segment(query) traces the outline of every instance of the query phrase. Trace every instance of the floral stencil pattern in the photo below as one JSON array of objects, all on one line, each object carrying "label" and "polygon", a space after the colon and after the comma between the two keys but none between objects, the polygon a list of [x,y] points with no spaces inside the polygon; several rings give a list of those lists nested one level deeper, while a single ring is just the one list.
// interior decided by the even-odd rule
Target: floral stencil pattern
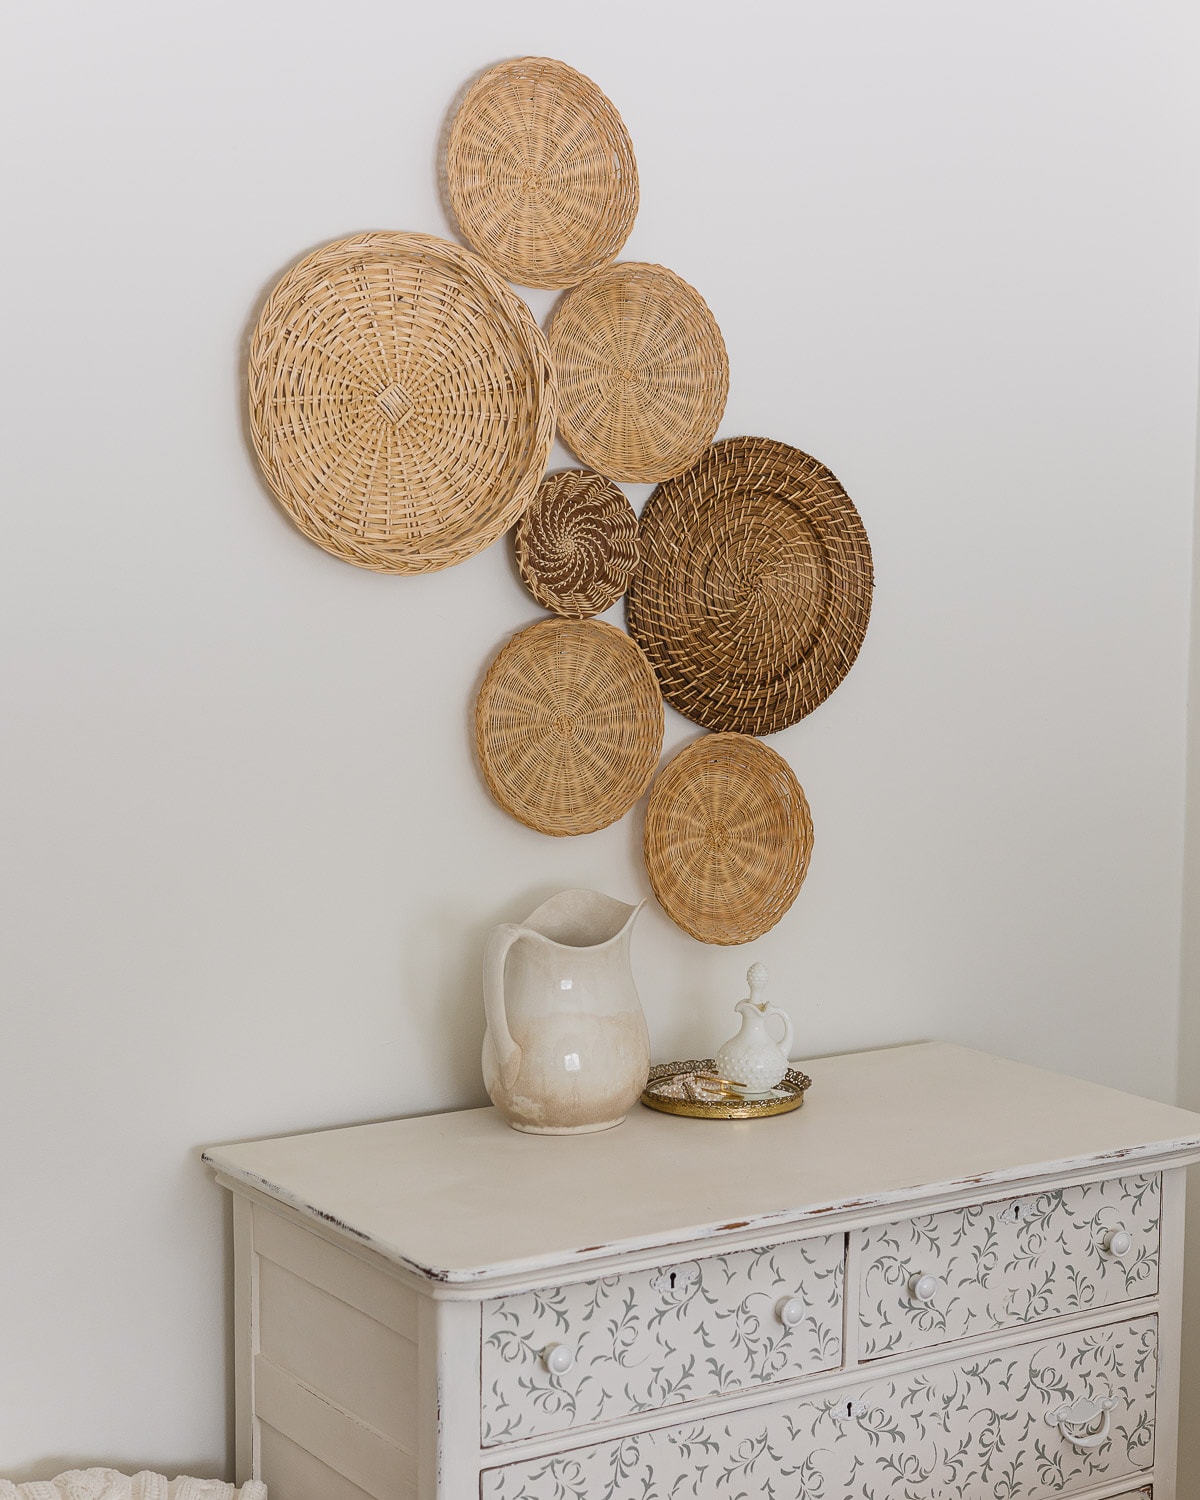
[{"label": "floral stencil pattern", "polygon": [[[868,1358],[919,1349],[1049,1317],[1099,1308],[1154,1294],[1158,1283],[1159,1176],[1147,1175],[1060,1188],[1024,1198],[989,1203],[868,1228],[862,1235],[862,1293],[860,1305],[860,1357]],[[910,1277],[930,1275],[939,1283],[931,1299],[922,1303],[910,1294]],[[1130,1235],[1128,1254],[1118,1257],[1105,1248],[1107,1234],[1120,1230]]]},{"label": "floral stencil pattern", "polygon": [[[485,1301],[482,1316],[482,1443],[487,1446],[730,1392],[836,1367],[841,1359],[844,1236],[839,1234],[699,1259],[646,1271]],[[566,1345],[574,1355],[570,1370],[558,1376],[548,1369],[543,1356],[552,1345]],[[797,1299],[794,1324],[783,1322],[776,1308],[785,1299]]]},{"label": "floral stencil pattern", "polygon": [[[1153,1464],[1153,1425],[1157,1351],[1156,1319],[1147,1317],[1077,1335],[953,1362],[811,1398],[789,1400],[707,1421],[686,1423],[484,1472],[482,1500],[849,1500],[1041,1500],[1144,1471]],[[1099,1446],[1080,1449],[1045,1419],[1049,1413],[1081,1399],[1116,1399]]]}]

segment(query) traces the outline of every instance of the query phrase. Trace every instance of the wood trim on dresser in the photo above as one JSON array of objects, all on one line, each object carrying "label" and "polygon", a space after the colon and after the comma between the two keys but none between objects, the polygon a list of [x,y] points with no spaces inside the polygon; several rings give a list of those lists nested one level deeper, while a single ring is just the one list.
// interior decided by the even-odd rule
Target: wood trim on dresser
[{"label": "wood trim on dresser", "polygon": [[253,1374],[253,1364],[256,1353],[258,1277],[254,1259],[253,1232],[253,1205],[248,1195],[233,1193],[234,1330],[235,1482],[241,1487],[261,1470],[260,1457],[257,1444]]}]

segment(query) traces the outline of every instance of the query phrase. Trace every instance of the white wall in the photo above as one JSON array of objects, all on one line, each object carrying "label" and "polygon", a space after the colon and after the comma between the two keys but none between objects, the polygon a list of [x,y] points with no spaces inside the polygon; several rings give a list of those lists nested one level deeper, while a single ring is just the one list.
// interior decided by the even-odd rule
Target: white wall
[{"label": "white wall", "polygon": [[[724,330],[733,370],[724,434],[759,433],[801,445],[831,466],[857,501],[875,546],[878,605],[859,664],[827,705],[773,741],[805,783],[818,831],[811,876],[792,914],[750,949],[706,950],[650,910],[633,955],[658,1057],[696,1052],[720,1039],[752,957],[769,963],[806,1055],[929,1036],[958,1040],[1166,1098],[1175,1088],[1192,468],[1196,404],[1200,23],[1189,0],[830,1],[726,6],[468,0],[450,10],[362,1],[9,0],[0,23],[0,144],[6,159],[3,500],[3,947],[0,953],[0,1473],[37,1478],[75,1461],[225,1471],[227,1214],[196,1153],[209,1142],[481,1102],[479,957],[485,930],[571,883],[641,895],[638,816],[582,841],[550,841],[510,821],[489,801],[472,763],[468,722],[481,670],[508,634],[536,617],[502,544],[442,576],[390,580],[335,563],[292,530],[258,482],[241,423],[243,341],[267,289],[297,255],[334,236],[376,226],[447,233],[436,195],[436,143],[449,101],[484,64],[530,51],[564,58],[595,78],[624,113],[639,155],[644,206],[625,255],[666,263],[703,291]],[[695,733],[669,712],[668,751]]]},{"label": "white wall", "polygon": [[[1200,588],[1193,587],[1192,606],[1184,870],[1178,1103],[1200,1111]],[[1200,1411],[1200,1164],[1189,1170],[1187,1215],[1190,1226],[1184,1293],[1185,1332],[1182,1354],[1184,1388],[1191,1412]],[[1200,1500],[1200,1425],[1193,1420],[1181,1424],[1180,1472],[1194,1486],[1190,1492],[1185,1488],[1180,1500]],[[1200,579],[1200,524],[1193,531],[1193,579]],[[1197,424],[1196,507],[1200,518],[1200,419]]]}]

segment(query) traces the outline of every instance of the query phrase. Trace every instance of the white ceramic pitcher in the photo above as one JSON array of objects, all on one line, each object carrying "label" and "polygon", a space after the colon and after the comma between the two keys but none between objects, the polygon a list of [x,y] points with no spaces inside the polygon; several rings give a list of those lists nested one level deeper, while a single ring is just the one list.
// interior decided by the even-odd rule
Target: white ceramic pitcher
[{"label": "white ceramic pitcher", "polygon": [[649,1039],[629,960],[630,931],[644,901],[632,906],[593,891],[568,889],[545,901],[521,924],[503,924],[490,932],[484,958],[484,999],[487,1024],[483,1048],[483,1075],[490,1098],[514,1128],[532,1133],[567,1134],[601,1130],[619,1124],[645,1087],[650,1065]]}]

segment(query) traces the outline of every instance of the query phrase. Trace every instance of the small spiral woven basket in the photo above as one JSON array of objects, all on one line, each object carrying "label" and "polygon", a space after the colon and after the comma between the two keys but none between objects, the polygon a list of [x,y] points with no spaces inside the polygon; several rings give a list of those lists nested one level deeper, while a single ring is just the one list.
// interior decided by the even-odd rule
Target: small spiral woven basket
[{"label": "small spiral woven basket", "polygon": [[690,471],[658,488],[645,503],[639,523],[640,560],[627,596],[628,626],[654,667],[666,700],[687,717],[712,730],[765,735],[781,729],[811,712],[840,684],[856,659],[867,628],[874,588],[871,548],[859,514],[835,476],[821,463],[796,449],[765,438],[740,437],[717,442]]},{"label": "small spiral woven basket", "polygon": [[593,832],[617,820],[634,805],[651,781],[661,750],[664,728],[663,703],[653,674],[638,647],[625,633],[602,621],[544,620],[518,633],[498,654],[487,673],[476,704],[476,746],[482,773],[497,803],[519,821],[543,833],[560,836]]},{"label": "small spiral woven basket", "polygon": [[621,489],[601,476],[584,470],[567,470],[544,479],[515,529],[515,551],[520,575],[534,598],[547,609],[567,618],[585,618],[602,613],[625,593],[638,559],[636,514]]},{"label": "small spiral woven basket", "polygon": [[728,395],[729,369],[725,344],[711,311],[695,289],[670,270],[657,265],[629,262],[607,267],[564,296],[547,333],[559,383],[561,432],[568,446],[585,463],[610,479],[628,482],[658,482],[680,474],[695,463],[714,438]]},{"label": "small spiral woven basket", "polygon": [[775,926],[791,907],[807,873],[813,841],[812,821],[804,792],[788,764],[776,752],[756,739],[736,734],[710,734],[687,746],[655,777],[648,803],[644,834],[645,862],[654,894],[672,921],[701,942],[731,946],[752,941]]},{"label": "small spiral woven basket", "polygon": [[480,258],[452,243],[428,235],[379,232],[337,240],[306,257],[283,277],[269,297],[253,334],[249,364],[250,423],[256,454],[274,496],[305,535],[336,557],[374,571],[414,575],[459,563],[496,540],[520,516],[544,473],[554,435],[556,388],[545,339],[524,302]]},{"label": "small spiral woven basket", "polygon": [[593,81],[559,61],[529,56],[500,64],[482,75],[470,88],[452,122],[447,145],[446,182],[452,209],[467,242],[506,278],[525,287],[567,288],[614,259],[629,236],[639,205],[638,175],[632,143],[621,117]]}]

